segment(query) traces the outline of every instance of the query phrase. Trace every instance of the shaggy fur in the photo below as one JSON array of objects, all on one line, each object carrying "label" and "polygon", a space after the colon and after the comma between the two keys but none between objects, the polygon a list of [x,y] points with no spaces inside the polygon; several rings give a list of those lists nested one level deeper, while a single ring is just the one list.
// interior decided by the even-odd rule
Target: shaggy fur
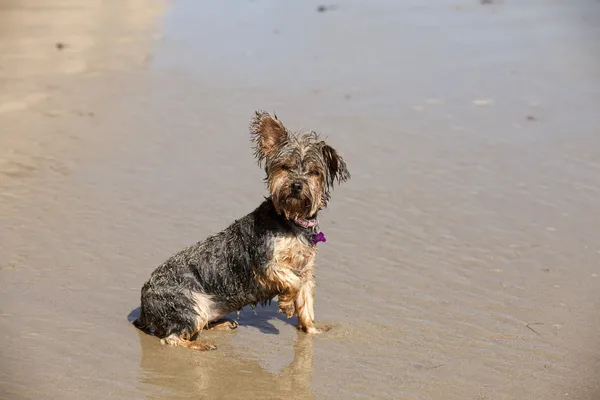
[{"label": "shaggy fur", "polygon": [[233,223],[224,230],[175,254],[153,272],[141,291],[141,315],[134,323],[137,328],[161,338],[162,343],[204,350],[213,349],[212,345],[191,341],[203,328],[235,329],[235,322],[221,319],[226,315],[249,305],[263,304],[278,296],[280,310],[288,316],[298,315],[298,328],[308,333],[319,333],[314,323],[314,265],[317,249],[311,238],[316,229],[318,212],[327,206],[334,183],[346,181],[350,176],[344,160],[314,132],[293,133],[287,130],[278,118],[265,112],[257,112],[250,126],[255,155],[260,165],[264,164],[270,195],[254,211]]}]

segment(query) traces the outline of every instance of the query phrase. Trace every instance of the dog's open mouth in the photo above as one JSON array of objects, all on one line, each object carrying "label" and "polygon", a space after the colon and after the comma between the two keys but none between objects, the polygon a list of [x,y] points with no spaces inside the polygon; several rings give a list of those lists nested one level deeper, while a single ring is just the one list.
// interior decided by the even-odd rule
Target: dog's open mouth
[{"label": "dog's open mouth", "polygon": [[311,228],[316,226],[317,224],[317,219],[315,218],[310,219],[306,218],[295,218],[294,221],[297,224],[305,228]]}]

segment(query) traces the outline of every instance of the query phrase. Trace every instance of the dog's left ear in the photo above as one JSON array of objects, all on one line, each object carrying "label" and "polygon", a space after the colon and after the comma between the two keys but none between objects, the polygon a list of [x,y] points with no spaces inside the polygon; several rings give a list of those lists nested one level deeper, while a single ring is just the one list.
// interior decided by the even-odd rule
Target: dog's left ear
[{"label": "dog's left ear", "polygon": [[350,173],[347,168],[346,164],[342,157],[338,154],[336,150],[323,142],[322,152],[325,162],[328,169],[327,180],[327,184],[331,187],[336,179],[340,183],[347,181],[351,177]]},{"label": "dog's left ear", "polygon": [[275,153],[288,140],[288,134],[286,129],[276,115],[272,116],[268,113],[264,111],[257,111],[255,116],[252,120],[250,126],[250,131],[254,145],[254,150],[255,156],[260,163],[266,158]]}]

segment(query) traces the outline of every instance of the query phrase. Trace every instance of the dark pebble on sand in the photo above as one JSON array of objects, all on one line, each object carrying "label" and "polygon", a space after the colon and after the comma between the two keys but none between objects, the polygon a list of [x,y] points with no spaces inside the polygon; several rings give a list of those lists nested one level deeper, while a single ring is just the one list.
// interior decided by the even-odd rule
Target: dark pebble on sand
[{"label": "dark pebble on sand", "polygon": [[331,11],[336,9],[338,7],[334,5],[319,5],[317,8],[317,12],[323,13],[323,12],[327,11]]}]

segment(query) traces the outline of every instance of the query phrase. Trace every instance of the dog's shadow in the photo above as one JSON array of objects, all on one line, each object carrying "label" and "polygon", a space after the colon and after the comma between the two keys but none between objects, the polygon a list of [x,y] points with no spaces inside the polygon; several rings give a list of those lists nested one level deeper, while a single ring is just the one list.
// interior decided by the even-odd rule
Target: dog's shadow
[{"label": "dog's shadow", "polygon": [[275,301],[272,302],[264,306],[258,305],[255,310],[248,306],[241,310],[238,318],[237,313],[231,313],[228,317],[237,321],[240,326],[254,327],[258,329],[263,333],[270,334],[279,334],[279,330],[271,322],[272,320],[277,319],[282,321],[287,324],[295,326],[297,325],[297,317],[288,318],[283,314],[278,311],[278,303]]},{"label": "dog's shadow", "polygon": [[[252,327],[259,329],[262,333],[269,334],[279,334],[279,330],[271,322],[272,320],[277,319],[289,325],[297,326],[298,321],[296,316],[288,318],[283,314],[278,311],[278,303],[274,299],[273,301],[263,306],[257,305],[255,309],[249,306],[244,307],[239,314],[234,312],[227,315],[227,318],[234,320],[237,322],[239,326]],[[140,307],[137,307],[129,313],[127,319],[131,323],[140,316]]]}]

